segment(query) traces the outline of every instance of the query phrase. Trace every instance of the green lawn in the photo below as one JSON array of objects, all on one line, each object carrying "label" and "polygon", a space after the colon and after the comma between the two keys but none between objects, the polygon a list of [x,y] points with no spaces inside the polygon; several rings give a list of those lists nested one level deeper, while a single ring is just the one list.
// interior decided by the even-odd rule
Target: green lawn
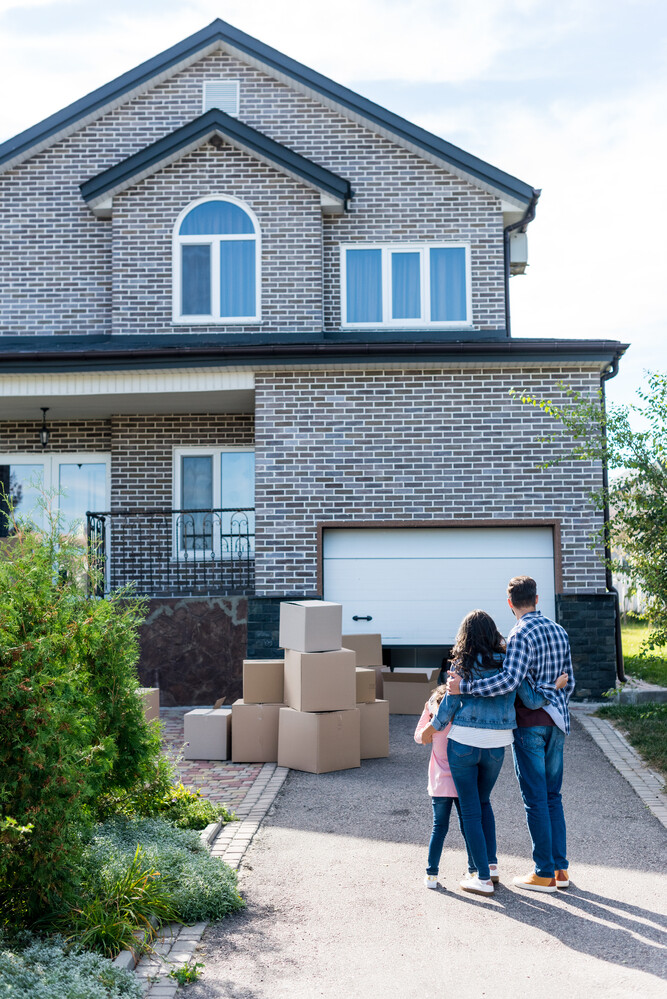
[{"label": "green lawn", "polygon": [[596,715],[609,719],[624,733],[632,745],[640,754],[649,766],[667,778],[667,704],[650,703],[643,705],[624,705],[612,704],[598,709]]},{"label": "green lawn", "polygon": [[630,622],[622,626],[622,642],[626,673],[630,676],[655,684],[667,687],[667,648],[663,647],[657,653],[653,653],[647,657],[640,657],[640,648],[642,643],[648,636],[651,629],[649,624],[642,622]]}]

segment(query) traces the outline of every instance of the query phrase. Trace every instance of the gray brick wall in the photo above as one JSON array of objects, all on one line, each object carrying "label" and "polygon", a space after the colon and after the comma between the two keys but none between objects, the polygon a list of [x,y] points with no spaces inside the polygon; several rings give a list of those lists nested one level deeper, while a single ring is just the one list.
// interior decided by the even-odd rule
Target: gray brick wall
[{"label": "gray brick wall", "polygon": [[[109,420],[87,420],[47,421],[51,434],[48,452],[109,452],[111,444],[111,425]],[[38,432],[42,424],[41,418],[39,421],[0,421],[0,453],[27,453],[42,454],[43,450],[39,442]]]},{"label": "gray brick wall", "polygon": [[[338,245],[342,242],[361,240],[467,240],[471,243],[473,320],[477,330],[503,328],[502,221],[500,201],[226,54],[214,53],[0,176],[0,236],[2,240],[0,334],[69,334],[171,330],[171,227],[187,201],[211,193],[251,197],[263,226],[263,294],[267,309],[262,331],[320,328],[334,329],[339,325]],[[96,219],[80,197],[79,184],[201,114],[202,80],[221,77],[240,79],[241,119],[281,143],[350,180],[356,193],[349,216],[322,219],[314,192],[227,145],[219,154],[206,147],[119,195],[113,222]],[[205,327],[176,327],[181,332],[202,332]],[[302,257],[295,259],[297,242],[304,244]]]},{"label": "gray brick wall", "polygon": [[604,571],[598,552],[590,549],[592,533],[601,525],[601,516],[588,499],[589,490],[600,486],[601,470],[597,463],[565,462],[544,472],[535,467],[558,452],[556,447],[537,444],[536,437],[554,427],[540,412],[513,401],[507,393],[516,386],[556,400],[562,395],[556,384],[561,379],[583,393],[598,391],[598,372],[567,367],[523,370],[502,366],[452,369],[340,371],[257,374],[256,382],[257,510],[256,593],[267,596],[290,590],[316,591],[317,523],[326,521],[498,519],[557,518],[561,520],[564,591],[604,592]]}]

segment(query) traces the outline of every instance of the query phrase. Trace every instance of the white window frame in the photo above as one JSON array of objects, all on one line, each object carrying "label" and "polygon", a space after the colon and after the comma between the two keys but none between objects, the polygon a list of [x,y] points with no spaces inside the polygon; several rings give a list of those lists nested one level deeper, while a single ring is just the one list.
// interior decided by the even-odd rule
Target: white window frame
[{"label": "white window frame", "polygon": [[[172,237],[172,272],[173,276],[172,295],[173,308],[172,317],[173,324],[190,326],[199,325],[245,325],[261,323],[261,231],[256,215],[246,203],[230,195],[218,194],[211,195],[191,201],[181,212],[175,222]],[[255,242],[255,299],[256,311],[254,315],[241,317],[220,317],[220,242],[246,240]],[[181,250],[182,245],[209,245],[211,249],[211,313],[207,315],[184,315],[182,311]],[[196,207],[211,201],[223,201],[231,203],[242,209],[250,218],[255,230],[253,234],[244,234],[185,236],[180,235],[180,226],[186,215]]]},{"label": "white window frame", "polygon": [[[212,457],[212,509],[221,509],[221,454],[233,452],[255,452],[254,446],[218,446],[214,447],[178,446],[173,448],[172,466],[173,470],[173,510],[182,510],[181,503],[182,486],[181,457]],[[174,515],[172,534],[172,558],[181,562],[197,560],[207,561],[218,560],[224,557],[214,533],[212,551],[194,551],[178,547],[178,515]],[[252,550],[250,557],[255,557]]]},{"label": "white window frame", "polygon": [[[460,329],[472,327],[472,299],[471,288],[470,243],[463,241],[431,241],[427,242],[357,243],[340,243],[341,305],[341,327],[350,329],[367,328],[405,328]],[[457,249],[465,249],[466,311],[466,320],[430,321],[430,249]],[[347,318],[347,250],[382,250],[381,264],[382,320],[369,322],[349,322]],[[421,317],[416,319],[392,319],[392,295],[391,272],[392,255],[396,252],[420,253]]]},{"label": "white window frame", "polygon": [[[110,499],[110,467],[111,457],[109,453],[91,452],[71,452],[49,451],[41,452],[0,453],[0,464],[15,465],[27,465],[42,464],[44,468],[43,488],[47,496],[52,490],[57,492],[59,488],[59,464],[105,464],[105,494],[104,511],[91,511],[95,512],[103,512],[109,509]],[[55,495],[55,509],[60,510],[59,495]]]}]

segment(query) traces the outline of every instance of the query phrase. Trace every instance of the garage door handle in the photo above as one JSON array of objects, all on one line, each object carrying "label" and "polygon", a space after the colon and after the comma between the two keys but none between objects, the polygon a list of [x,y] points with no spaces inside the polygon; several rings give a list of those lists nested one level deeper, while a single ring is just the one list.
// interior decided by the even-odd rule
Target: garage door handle
[{"label": "garage door handle", "polygon": [[362,616],[354,615],[352,619],[355,621],[363,620],[370,621],[372,620],[372,616],[368,615],[369,616]]}]

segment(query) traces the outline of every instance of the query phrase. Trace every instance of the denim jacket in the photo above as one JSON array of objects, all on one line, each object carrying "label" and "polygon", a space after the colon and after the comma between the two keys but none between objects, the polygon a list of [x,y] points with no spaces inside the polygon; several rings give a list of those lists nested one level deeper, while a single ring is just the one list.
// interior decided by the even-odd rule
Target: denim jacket
[{"label": "denim jacket", "polygon": [[[491,697],[478,697],[466,694],[447,695],[443,698],[431,723],[436,730],[440,731],[450,722],[463,727],[472,727],[490,729],[516,729],[516,718],[514,704],[517,692],[526,706],[532,709],[542,707],[547,703],[545,698],[531,687],[525,679],[517,690]],[[482,668],[480,661],[474,668],[474,678],[491,677],[502,671],[504,656],[498,653],[494,655],[494,661],[498,664],[498,668],[488,669]]]}]

